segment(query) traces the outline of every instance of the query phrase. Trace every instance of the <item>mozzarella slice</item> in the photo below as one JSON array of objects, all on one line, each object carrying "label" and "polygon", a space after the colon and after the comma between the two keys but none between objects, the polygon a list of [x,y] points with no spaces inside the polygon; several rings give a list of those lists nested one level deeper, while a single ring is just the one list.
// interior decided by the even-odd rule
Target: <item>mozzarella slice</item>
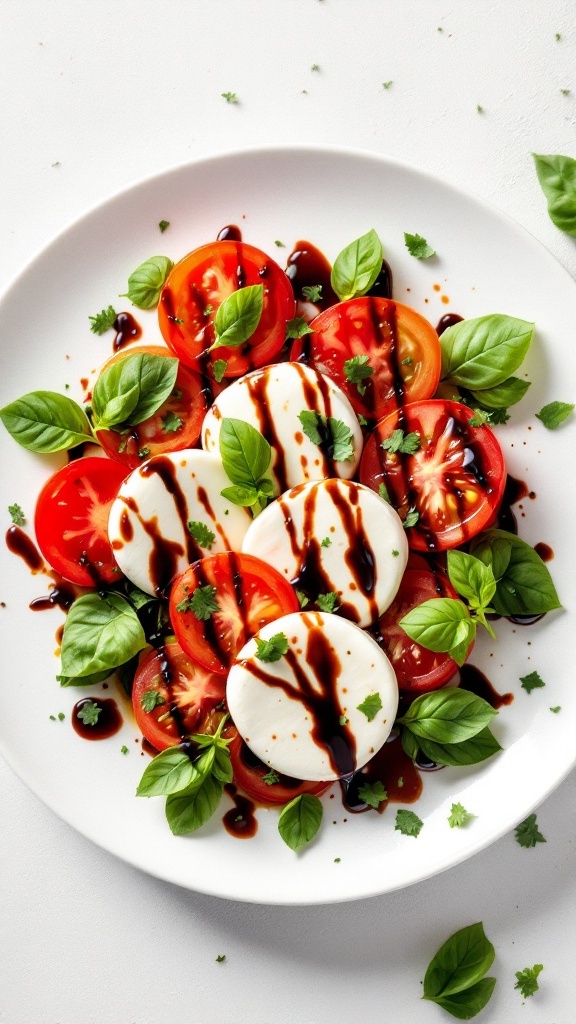
[{"label": "mozzarella slice", "polygon": [[[192,562],[208,554],[228,550],[240,550],[243,538],[251,520],[250,512],[225,500],[219,492],[230,484],[218,457],[199,450],[185,450],[152,457],[127,477],[111,507],[108,526],[109,537],[118,565],[127,578],[148,594],[161,594],[176,574],[181,572]],[[190,521],[204,524],[215,535],[212,544],[204,547],[194,539],[188,527]]]},{"label": "mozzarella slice", "polygon": [[[354,475],[362,451],[362,432],[352,406],[341,390],[325,376],[301,364],[288,362],[273,365],[254,371],[235,381],[220,394],[205,417],[202,432],[202,445],[206,451],[219,453],[220,426],[223,416],[247,421],[262,433],[273,448],[271,470],[280,492],[304,482],[335,476],[348,479]],[[341,421],[352,434],[353,454],[349,460],[334,461],[325,449],[312,441],[305,433],[298,415],[305,410]]]},{"label": "mozzarella slice", "polygon": [[396,511],[370,488],[351,481],[330,479],[297,487],[277,498],[251,523],[244,538],[242,550],[257,556],[277,569],[312,603],[322,594],[337,593],[340,614],[361,626],[367,626],[384,612],[396,595],[408,559],[408,546],[404,529]]},{"label": "mozzarella slice", "polygon": [[300,612],[284,616],[261,629],[257,638],[268,641],[274,634],[283,633],[288,641],[288,653],[272,663],[258,659],[258,646],[254,638],[245,645],[232,666],[227,681],[227,703],[234,722],[245,742],[262,761],[279,772],[304,780],[323,781],[348,776],[364,766],[384,744],[393,725],[398,703],[398,690],[394,672],[388,659],[370,635],[351,623],[330,614]]}]

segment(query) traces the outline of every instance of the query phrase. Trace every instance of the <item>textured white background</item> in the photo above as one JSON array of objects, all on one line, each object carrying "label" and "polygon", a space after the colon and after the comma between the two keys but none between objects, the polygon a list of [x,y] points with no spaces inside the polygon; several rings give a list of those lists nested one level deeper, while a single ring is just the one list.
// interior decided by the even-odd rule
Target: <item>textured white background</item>
[{"label": "textured white background", "polygon": [[[576,21],[571,0],[489,2],[420,0],[95,0],[2,0],[0,4],[1,286],[57,231],[87,208],[136,179],[197,156],[260,143],[333,143],[364,148],[410,161],[488,199],[528,227],[576,276],[576,245],[550,224],[529,152],[575,154],[576,92]],[[196,895],[147,877],[91,845],[56,818],[0,762],[0,1023],[15,1024],[158,1024],[174,1019],[214,1024],[333,1024],[391,1020],[398,1024],[434,1024],[448,1019],[437,1007],[419,1001],[421,979],[432,953],[453,930],[480,918],[496,948],[496,993],[479,1020],[496,1024],[573,1024],[576,1012],[576,874],[574,857],[576,776],[571,775],[537,812],[547,843],[525,851],[509,836],[451,872],[400,893],[341,906],[308,908],[252,907]],[[539,993],[523,1005],[513,972],[537,961],[545,964]],[[219,94],[236,91],[240,104],[228,105]]]}]

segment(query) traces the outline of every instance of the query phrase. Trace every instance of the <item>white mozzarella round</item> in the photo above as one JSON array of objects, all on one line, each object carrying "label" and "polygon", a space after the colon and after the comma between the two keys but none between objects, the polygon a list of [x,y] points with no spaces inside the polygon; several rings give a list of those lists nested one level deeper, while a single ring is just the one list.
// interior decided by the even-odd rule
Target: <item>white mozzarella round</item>
[{"label": "white mozzarella round", "polygon": [[250,525],[245,535],[242,550],[260,558],[281,572],[313,604],[319,594],[337,593],[341,616],[366,627],[386,610],[396,595],[408,559],[408,545],[401,521],[395,510],[370,488],[351,481],[330,479],[297,487],[283,494],[269,505]]},{"label": "white mozzarella round", "polygon": [[[229,550],[240,550],[243,538],[251,520],[250,512],[225,500],[220,492],[230,484],[218,457],[199,450],[191,449],[152,457],[130,474],[123,484],[110,510],[108,533],[118,566],[130,580],[146,593],[155,594],[163,591],[175,574],[182,572],[189,564],[206,554]],[[211,546],[202,547],[194,538],[188,527],[189,522],[202,523],[215,535]]]},{"label": "white mozzarella round", "polygon": [[[271,471],[280,492],[301,483],[335,476],[348,479],[354,475],[362,450],[362,432],[350,402],[340,389],[327,377],[301,364],[288,362],[276,364],[259,369],[235,381],[220,394],[205,417],[202,432],[202,444],[205,450],[218,453],[221,419],[226,417],[244,420],[260,431],[272,447]],[[302,411],[311,411],[341,421],[352,434],[353,456],[338,462],[307,436],[298,417]]]},{"label": "white mozzarella round", "polygon": [[395,675],[389,660],[370,635],[351,623],[331,614],[301,612],[284,616],[261,629],[257,638],[266,640],[282,632],[288,641],[288,652],[274,662],[259,660],[256,639],[251,639],[239,653],[229,673],[227,684],[227,703],[234,722],[246,744],[265,764],[286,775],[310,781],[325,781],[347,776],[363,767],[386,742],[395,718],[398,702],[398,689]]}]

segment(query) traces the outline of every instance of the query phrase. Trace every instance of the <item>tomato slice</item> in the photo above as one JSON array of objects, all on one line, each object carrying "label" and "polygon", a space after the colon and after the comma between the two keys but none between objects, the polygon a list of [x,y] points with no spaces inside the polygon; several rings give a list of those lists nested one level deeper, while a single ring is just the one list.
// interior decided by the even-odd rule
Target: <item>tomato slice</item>
[{"label": "tomato slice", "polygon": [[285,804],[302,794],[320,795],[330,787],[331,782],[312,782],[299,780],[273,771],[258,758],[243,741],[235,728],[226,729],[226,739],[231,736],[229,748],[235,783],[252,799],[260,803],[273,806]]},{"label": "tomato slice", "polygon": [[[254,556],[229,552],[223,552],[201,559],[193,564],[174,581],[170,597],[170,618],[177,638],[183,649],[202,665],[214,672],[225,674],[239,650],[265,624],[291,612],[299,610],[299,602],[291,586],[278,571]],[[214,599],[218,605],[218,610],[207,614],[206,619],[198,618],[189,605],[195,590],[205,587],[215,587]]]},{"label": "tomato slice", "polygon": [[[131,469],[135,469],[146,459],[152,456],[193,447],[197,444],[207,407],[206,393],[200,374],[180,364],[173,392],[154,414],[125,433],[109,430],[98,431],[98,438],[107,455]],[[173,358],[173,353],[168,349],[158,346],[139,346],[129,350],[120,352],[107,362],[104,369],[116,362],[131,355],[142,353]]]},{"label": "tomato slice", "polygon": [[137,724],[146,739],[158,752],[186,740],[191,734],[216,731],[217,720],[225,712],[216,710],[217,706],[223,702],[225,695],[224,681],[221,676],[207,670],[193,661],[176,642],[167,642],[163,647],[148,652],[143,658],[135,675],[132,692],[132,703]]},{"label": "tomato slice", "polygon": [[[472,427],[470,423],[473,413],[466,405],[446,400],[433,400],[409,404],[380,421],[366,442],[360,465],[360,481],[378,491],[381,484],[386,487],[390,501],[404,520],[410,511],[418,514],[417,522],[408,528],[407,534],[410,547],[417,550],[445,550],[466,543],[489,523],[503,495],[506,476],[503,454],[494,433],[486,426]],[[416,432],[421,446],[414,454],[392,453],[380,447],[398,428],[406,434]]]},{"label": "tomato slice", "polygon": [[399,689],[406,693],[418,694],[439,688],[451,679],[459,669],[456,663],[445,653],[432,652],[410,639],[399,624],[400,620],[414,608],[428,600],[440,597],[457,599],[458,595],[443,572],[420,569],[406,569],[396,597],[376,626],[370,629],[388,656],[396,673]]},{"label": "tomato slice", "polygon": [[46,483],[38,498],[35,515],[35,529],[38,545],[45,559],[64,579],[81,586],[89,587],[102,582],[112,583],[121,577],[108,537],[107,529],[110,506],[116,497],[127,471],[120,463],[99,457],[83,457],[61,468]]},{"label": "tomato slice", "polygon": [[[372,296],[364,296],[339,303],[324,311],[311,322],[313,333],[296,342],[291,353],[291,359],[301,358],[302,346],[308,352],[310,364],[317,370],[332,378],[346,394],[356,412],[369,419],[380,419],[403,403],[430,398],[435,393],[441,373],[441,349],[436,331],[426,319],[410,307],[389,299]],[[356,356],[368,356],[368,364],[374,371],[372,375],[356,384],[347,380],[344,363]]]},{"label": "tomato slice", "polygon": [[[272,361],[283,345],[286,335],[286,323],[294,316],[295,302],[292,287],[283,270],[262,251],[245,243],[229,240],[213,242],[196,249],[175,265],[162,291],[158,308],[160,329],[166,342],[184,364],[205,372],[217,359],[226,361],[225,377],[237,377]],[[264,303],[260,321],[254,333],[243,346],[236,348],[222,346],[207,354],[215,339],[214,319],[220,305],[233,292],[245,285],[264,284]]]}]

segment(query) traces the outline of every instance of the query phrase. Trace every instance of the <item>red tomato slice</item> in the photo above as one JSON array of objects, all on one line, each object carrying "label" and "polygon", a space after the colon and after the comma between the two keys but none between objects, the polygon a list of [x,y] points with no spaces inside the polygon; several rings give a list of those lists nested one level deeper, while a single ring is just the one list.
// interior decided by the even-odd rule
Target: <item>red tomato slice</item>
[{"label": "red tomato slice", "polygon": [[[195,733],[214,732],[217,725],[217,718],[221,717],[215,709],[225,698],[225,686],[222,677],[204,669],[186,655],[178,643],[168,642],[161,648],[147,652],[141,662],[135,676],[132,692],[132,703],[137,724],[146,739],[158,752],[179,743]],[[147,701],[155,705],[146,711]]]},{"label": "red tomato slice", "polygon": [[[146,459],[152,456],[193,447],[197,444],[207,407],[206,395],[201,375],[180,364],[173,393],[152,416],[130,429],[126,435],[113,430],[98,430],[98,438],[107,455],[132,469],[136,468]],[[123,358],[137,353],[173,357],[173,352],[160,346],[139,346],[129,350],[120,352],[107,362],[104,369]]]},{"label": "red tomato slice", "polygon": [[404,575],[395,599],[374,628],[370,630],[385,651],[393,666],[400,690],[414,695],[439,688],[451,679],[459,669],[456,663],[445,653],[432,652],[410,639],[399,624],[400,620],[414,608],[428,600],[440,597],[459,598],[443,572],[433,572],[427,569],[407,569]]},{"label": "red tomato slice", "polygon": [[[237,377],[272,361],[283,345],[286,335],[286,323],[294,316],[295,302],[291,284],[282,269],[263,252],[245,243],[230,240],[212,242],[191,252],[173,268],[162,291],[158,308],[160,329],[166,342],[184,364],[205,372],[217,359],[226,361],[225,377]],[[221,346],[208,355],[207,350],[215,340],[213,322],[219,306],[233,292],[245,285],[264,284],[264,301],[261,319],[253,335],[239,348]]]},{"label": "red tomato slice", "polygon": [[[486,426],[474,427],[469,424],[474,414],[467,406],[447,400],[432,400],[409,404],[380,421],[366,442],[360,465],[360,481],[378,491],[382,483],[386,488],[391,502],[404,520],[411,510],[418,512],[418,521],[406,530],[410,547],[417,550],[445,550],[466,543],[489,523],[503,495],[506,472],[501,448],[493,432]],[[420,448],[413,454],[391,453],[380,447],[398,428],[406,435],[415,431],[420,440]]]},{"label": "red tomato slice", "polygon": [[[267,623],[291,612],[299,610],[299,602],[290,584],[273,568],[254,556],[229,552],[224,552],[201,559],[192,565],[174,581],[170,597],[170,618],[177,638],[183,648],[197,661],[212,671],[225,675],[237,653],[252,636]],[[186,608],[196,589],[202,587],[216,587],[214,598],[219,608],[204,619],[197,617],[191,608]]]},{"label": "red tomato slice", "polygon": [[101,457],[83,457],[63,467],[50,478],[39,495],[35,515],[35,529],[38,545],[45,559],[64,579],[81,586],[89,587],[102,582],[110,583],[118,580],[121,575],[109,543],[107,530],[109,510],[127,473],[126,466]]},{"label": "red tomato slice", "polygon": [[[378,419],[386,415],[403,403],[429,398],[435,393],[441,373],[441,349],[436,332],[424,317],[406,305],[379,297],[365,296],[339,303],[323,312],[311,322],[313,333],[296,342],[291,353],[291,359],[298,359],[304,347],[314,368],[332,378],[348,397],[356,412],[367,418]],[[347,380],[344,363],[356,356],[367,356],[374,374],[356,384]]]},{"label": "red tomato slice", "polygon": [[[330,782],[311,782],[299,780],[273,771],[256,757],[240,736],[235,728],[230,727],[225,734],[227,740],[232,733],[229,748],[235,783],[252,799],[262,804],[273,805],[283,805],[304,793],[320,795],[330,787]],[[269,781],[265,781],[266,776]]]}]

